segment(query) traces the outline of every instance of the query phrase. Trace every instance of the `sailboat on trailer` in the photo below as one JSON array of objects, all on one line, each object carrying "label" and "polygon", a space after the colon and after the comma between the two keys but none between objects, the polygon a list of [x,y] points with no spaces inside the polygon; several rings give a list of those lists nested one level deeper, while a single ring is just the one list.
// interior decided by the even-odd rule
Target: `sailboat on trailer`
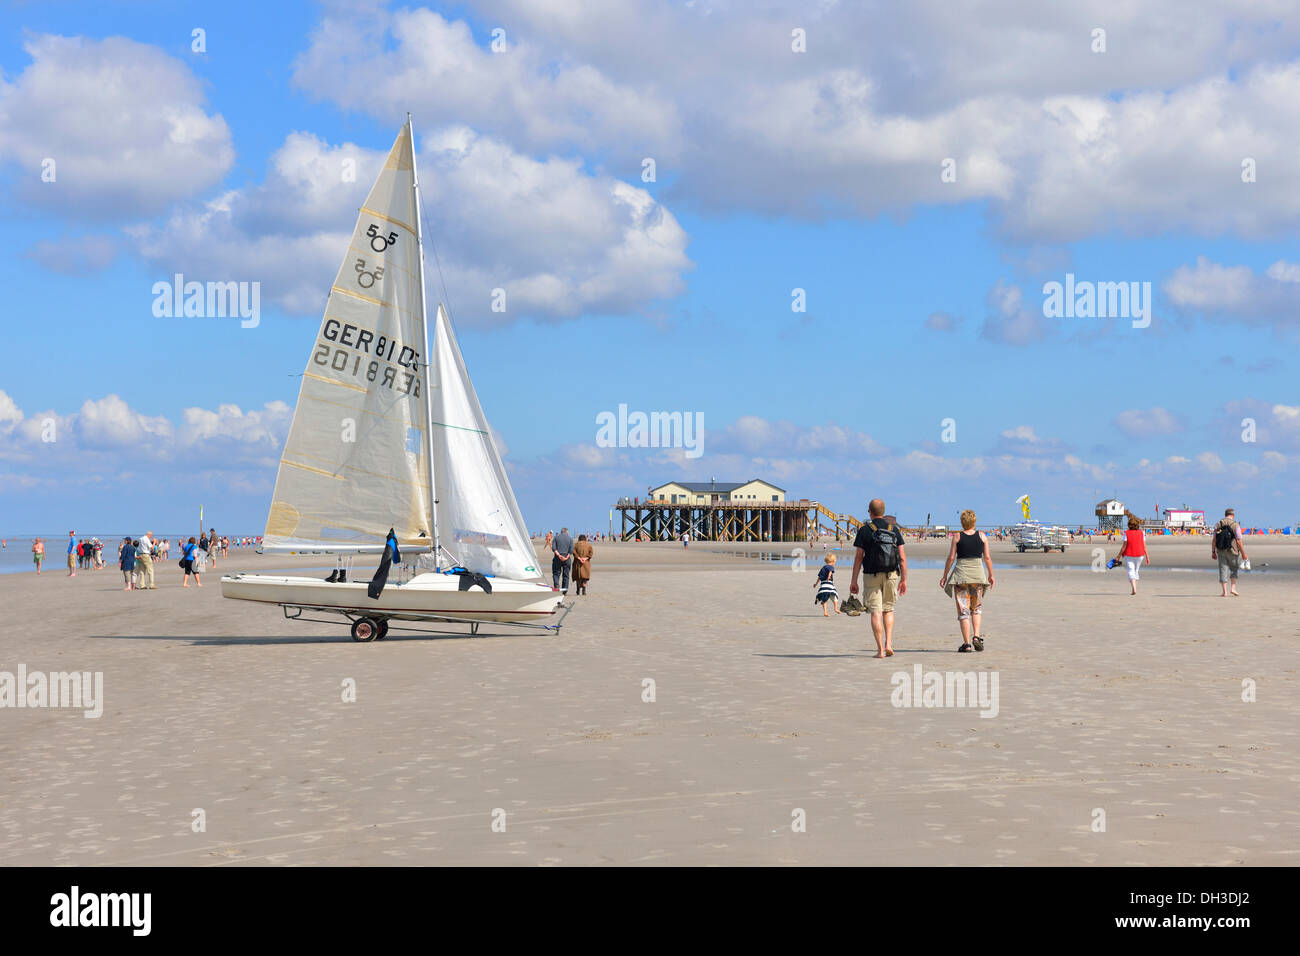
[{"label": "sailboat on trailer", "polygon": [[384,554],[391,529],[399,549],[420,552],[419,572],[408,581],[386,585],[372,598],[368,582],[237,572],[221,579],[224,597],[339,614],[353,621],[353,636],[363,641],[386,634],[388,619],[524,623],[554,619],[562,596],[541,581],[535,552],[443,305],[438,305],[431,343],[425,311],[422,228],[412,126],[408,116],[360,213],[348,249],[332,287],[307,366],[281,461],[261,551],[273,553]]}]

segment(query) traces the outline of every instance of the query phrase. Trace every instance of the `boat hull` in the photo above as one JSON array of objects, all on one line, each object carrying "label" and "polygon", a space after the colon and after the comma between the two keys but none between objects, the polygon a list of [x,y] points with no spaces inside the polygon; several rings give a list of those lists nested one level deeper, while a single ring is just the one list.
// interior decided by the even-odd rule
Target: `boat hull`
[{"label": "boat hull", "polygon": [[441,618],[473,621],[546,623],[561,607],[562,594],[544,585],[505,579],[492,579],[493,590],[490,595],[477,587],[460,592],[458,576],[439,573],[419,574],[407,582],[387,584],[377,600],[367,595],[368,581],[331,583],[319,578],[277,575],[235,573],[221,577],[222,597],[259,603],[317,608],[379,619],[418,620]]}]

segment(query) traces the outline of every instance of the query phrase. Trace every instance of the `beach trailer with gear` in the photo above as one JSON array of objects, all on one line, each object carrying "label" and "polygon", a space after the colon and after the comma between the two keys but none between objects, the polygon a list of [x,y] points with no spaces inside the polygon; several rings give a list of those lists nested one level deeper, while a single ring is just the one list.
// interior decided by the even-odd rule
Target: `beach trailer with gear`
[{"label": "beach trailer with gear", "polygon": [[1045,526],[1035,521],[1025,521],[1012,526],[1010,537],[1019,552],[1041,549],[1046,553],[1056,549],[1064,553],[1070,542],[1070,533],[1067,527],[1059,526]]}]

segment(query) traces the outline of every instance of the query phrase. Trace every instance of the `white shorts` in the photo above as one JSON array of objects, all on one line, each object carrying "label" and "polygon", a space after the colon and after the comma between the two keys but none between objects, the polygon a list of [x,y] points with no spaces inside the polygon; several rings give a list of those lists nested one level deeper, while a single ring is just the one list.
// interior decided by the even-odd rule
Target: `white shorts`
[{"label": "white shorts", "polygon": [[1139,579],[1139,569],[1145,560],[1145,555],[1134,557],[1125,556],[1124,561],[1128,578],[1135,581]]}]

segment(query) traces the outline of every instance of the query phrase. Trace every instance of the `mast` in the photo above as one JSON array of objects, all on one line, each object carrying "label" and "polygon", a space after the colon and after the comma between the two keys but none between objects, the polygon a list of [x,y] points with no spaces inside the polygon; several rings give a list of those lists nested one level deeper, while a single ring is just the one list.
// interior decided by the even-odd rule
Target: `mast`
[{"label": "mast", "polygon": [[412,171],[419,273],[419,298],[425,377],[424,383],[426,438],[425,448],[427,456],[429,505],[435,569],[440,559],[441,552],[436,510],[436,487],[432,438],[433,421],[432,410],[432,389],[430,379],[432,360],[429,348],[425,286],[425,278],[420,195],[414,145],[413,125],[411,115],[407,112],[407,129],[412,157]]}]

